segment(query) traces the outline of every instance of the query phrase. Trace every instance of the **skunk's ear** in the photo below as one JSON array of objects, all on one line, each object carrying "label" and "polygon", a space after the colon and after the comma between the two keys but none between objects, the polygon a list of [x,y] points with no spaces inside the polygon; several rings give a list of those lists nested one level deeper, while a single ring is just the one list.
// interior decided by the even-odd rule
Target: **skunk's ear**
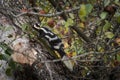
[{"label": "skunk's ear", "polygon": [[35,23],[36,26],[39,27],[40,27],[40,24],[39,23]]}]

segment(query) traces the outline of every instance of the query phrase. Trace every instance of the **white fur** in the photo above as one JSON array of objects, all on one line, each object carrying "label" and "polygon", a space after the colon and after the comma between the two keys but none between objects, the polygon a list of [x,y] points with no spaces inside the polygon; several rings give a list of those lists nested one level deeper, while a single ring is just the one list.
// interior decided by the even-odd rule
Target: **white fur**
[{"label": "white fur", "polygon": [[59,38],[56,36],[52,38],[47,35],[44,36],[48,39],[49,39],[49,41],[57,40]]},{"label": "white fur", "polygon": [[39,28],[42,30],[46,33],[48,33],[52,35],[54,35],[54,34],[50,32],[43,28]]},{"label": "white fur", "polygon": [[54,46],[52,46],[56,49],[60,49],[60,48],[62,44],[62,43],[61,41],[58,45]]}]

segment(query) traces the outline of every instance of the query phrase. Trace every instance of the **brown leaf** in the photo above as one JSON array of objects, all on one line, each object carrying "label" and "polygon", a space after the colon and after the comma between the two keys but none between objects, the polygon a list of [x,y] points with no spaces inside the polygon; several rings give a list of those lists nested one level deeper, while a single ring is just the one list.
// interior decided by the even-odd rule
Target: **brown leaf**
[{"label": "brown leaf", "polygon": [[115,42],[119,44],[120,42],[120,38],[116,38],[115,41]]},{"label": "brown leaf", "polygon": [[28,12],[28,9],[27,8],[23,8],[19,11],[22,12]]},{"label": "brown leaf", "polygon": [[45,14],[47,13],[43,10],[40,10],[39,13],[41,14]]}]

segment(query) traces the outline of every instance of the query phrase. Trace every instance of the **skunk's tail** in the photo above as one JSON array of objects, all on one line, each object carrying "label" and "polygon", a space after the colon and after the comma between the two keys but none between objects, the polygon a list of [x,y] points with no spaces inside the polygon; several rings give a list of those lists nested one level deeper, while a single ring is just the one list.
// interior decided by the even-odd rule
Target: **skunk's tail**
[{"label": "skunk's tail", "polygon": [[72,59],[71,61],[69,57],[68,57],[63,49],[59,49],[61,50],[57,50],[57,51],[59,54],[62,60],[62,61],[65,65],[70,71],[73,71],[74,63],[74,61]]}]

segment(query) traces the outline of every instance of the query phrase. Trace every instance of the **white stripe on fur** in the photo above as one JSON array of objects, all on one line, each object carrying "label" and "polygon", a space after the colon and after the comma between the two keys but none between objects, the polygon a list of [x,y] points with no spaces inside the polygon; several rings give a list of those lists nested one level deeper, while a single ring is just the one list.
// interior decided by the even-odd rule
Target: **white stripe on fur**
[{"label": "white stripe on fur", "polygon": [[46,35],[44,36],[48,39],[50,40],[48,41],[53,41],[58,39],[58,37],[56,36],[52,38],[50,36]]},{"label": "white stripe on fur", "polygon": [[55,35],[49,31],[48,31],[44,28],[39,28],[42,30],[46,33],[48,33],[52,35]]}]

